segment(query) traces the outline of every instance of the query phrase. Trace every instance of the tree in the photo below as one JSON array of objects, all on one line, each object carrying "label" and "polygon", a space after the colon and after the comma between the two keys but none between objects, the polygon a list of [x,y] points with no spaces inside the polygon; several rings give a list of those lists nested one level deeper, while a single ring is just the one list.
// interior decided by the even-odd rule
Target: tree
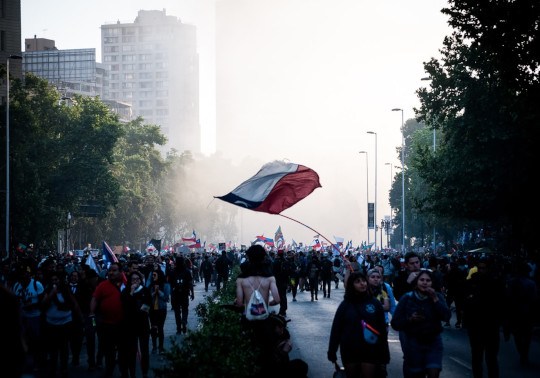
[{"label": "tree", "polygon": [[46,81],[28,73],[23,82],[15,81],[11,92],[10,119],[11,207],[11,243],[31,244],[46,249],[55,249],[57,230],[66,227],[68,212],[76,216],[80,213],[80,206],[91,201],[100,203],[105,210],[115,205],[119,194],[119,184],[110,171],[113,148],[121,133],[121,128],[117,117],[109,112],[108,108],[97,99],[76,96],[73,100],[73,106],[68,106],[55,89]]},{"label": "tree", "polygon": [[449,23],[455,31],[444,40],[441,60],[432,59],[424,65],[432,80],[430,89],[417,90],[422,105],[418,112],[418,119],[443,132],[435,155],[420,149],[415,164],[421,177],[427,182],[425,197],[420,202],[425,209],[438,216],[478,221],[497,227],[510,226],[513,232],[514,240],[524,242],[535,226],[531,218],[535,212],[530,206],[535,199],[532,182],[535,154],[534,147],[538,140],[540,121],[540,108],[536,105],[540,94],[540,34],[538,29],[540,21],[540,4],[534,0],[512,1],[454,0],[442,12],[450,16]]}]

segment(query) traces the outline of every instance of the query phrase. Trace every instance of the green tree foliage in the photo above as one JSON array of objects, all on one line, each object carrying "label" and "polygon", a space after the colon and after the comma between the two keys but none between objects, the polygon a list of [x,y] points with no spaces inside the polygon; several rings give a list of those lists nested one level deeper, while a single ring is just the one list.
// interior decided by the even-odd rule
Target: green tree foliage
[{"label": "green tree foliage", "polygon": [[443,132],[435,155],[428,148],[419,149],[414,164],[421,178],[427,183],[425,197],[417,198],[419,206],[437,216],[480,221],[493,226],[511,225],[516,238],[523,240],[524,235],[530,235],[534,222],[526,216],[535,214],[530,202],[535,200],[532,182],[535,153],[534,147],[538,140],[540,121],[540,108],[537,103],[540,96],[539,68],[540,60],[540,3],[533,0],[512,1],[454,0],[442,12],[450,16],[449,23],[455,31],[444,39],[440,60],[432,59],[424,65],[431,78],[431,88],[418,90],[421,106],[417,118]]},{"label": "green tree foliage", "polygon": [[[161,226],[159,211],[162,199],[159,192],[159,187],[166,172],[169,163],[163,160],[157,146],[165,145],[166,139],[160,131],[159,125],[144,125],[142,117],[138,118],[122,125],[123,135],[115,144],[111,172],[120,185],[120,193],[118,204],[101,223],[103,237],[111,243],[121,245],[128,241],[134,244],[137,248],[144,247],[146,242],[159,234]],[[168,197],[162,200],[168,201]]]},{"label": "green tree foliage", "polygon": [[12,243],[34,244],[39,247],[55,249],[57,230],[66,227],[68,211],[76,217],[80,212],[80,205],[93,201],[100,204],[106,209],[115,205],[119,194],[119,183],[110,170],[113,148],[122,131],[119,121],[98,99],[75,97],[69,106],[60,98],[60,94],[44,80],[28,74],[23,83],[15,81],[12,86],[10,106],[11,218],[11,235]]}]

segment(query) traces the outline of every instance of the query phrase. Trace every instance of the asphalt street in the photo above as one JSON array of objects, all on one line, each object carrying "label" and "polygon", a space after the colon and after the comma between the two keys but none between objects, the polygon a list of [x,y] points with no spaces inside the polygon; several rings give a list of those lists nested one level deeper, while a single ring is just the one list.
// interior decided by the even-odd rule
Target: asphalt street
[{"label": "asphalt street", "polygon": [[[288,326],[291,336],[293,348],[290,354],[291,359],[300,358],[309,365],[308,378],[329,378],[333,376],[334,365],[327,360],[327,351],[330,329],[335,311],[343,298],[344,291],[342,282],[337,290],[332,289],[331,298],[323,298],[321,291],[318,301],[312,302],[309,292],[298,292],[297,302],[292,302],[292,294],[288,294],[288,309],[287,314],[290,319]],[[472,377],[472,372],[470,364],[470,350],[466,330],[453,328],[446,328],[443,334],[444,350],[443,370],[440,378],[459,377]],[[537,332],[533,339],[530,356],[531,365],[527,367],[519,366],[519,358],[512,340],[508,342],[501,341],[499,356],[500,377],[531,378],[540,376],[540,337]],[[402,377],[402,354],[397,333],[390,328],[389,339],[391,362],[387,367],[388,377]],[[99,369],[91,372],[87,370],[85,346],[81,355],[81,366],[69,366],[69,377],[98,378],[103,376],[105,370]],[[198,283],[195,288],[195,300],[190,303],[190,313],[188,321],[188,329],[197,329],[197,317],[193,309],[205,297],[204,284]],[[177,335],[173,312],[168,310],[165,328],[166,337],[165,348],[169,346],[172,338],[180,342],[183,336]],[[158,355],[150,355],[151,368],[150,377],[155,377],[152,368],[163,365],[163,358]],[[24,378],[39,378],[48,376],[43,372],[35,373],[28,371]],[[139,368],[136,376],[142,378],[142,374]],[[115,369],[115,377],[119,377],[118,369]],[[450,324],[454,325],[455,321],[453,318]],[[483,373],[486,378],[488,373]]]}]

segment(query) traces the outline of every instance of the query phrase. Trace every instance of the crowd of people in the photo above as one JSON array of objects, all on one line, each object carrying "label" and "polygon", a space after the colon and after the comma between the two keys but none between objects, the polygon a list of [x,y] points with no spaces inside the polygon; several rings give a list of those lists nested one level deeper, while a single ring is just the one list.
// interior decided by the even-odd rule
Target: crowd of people
[{"label": "crowd of people", "polygon": [[[50,256],[39,261],[29,256],[2,265],[2,303],[12,304],[13,311],[5,311],[2,332],[14,341],[1,351],[11,362],[12,376],[20,376],[23,364],[32,365],[35,370],[46,369],[52,377],[58,371],[63,378],[67,376],[70,356],[72,365],[79,365],[82,348],[86,346],[88,370],[93,370],[104,365],[105,376],[111,376],[117,364],[122,377],[135,377],[138,359],[144,377],[149,376],[149,354],[164,353],[164,327],[168,307],[174,310],[177,334],[186,333],[190,300],[194,299],[194,283],[201,282],[206,292],[213,286],[218,291],[229,281],[232,267],[240,264],[241,272],[237,280],[237,307],[244,309],[255,286],[260,290],[266,304],[277,306],[279,317],[271,318],[273,330],[279,324],[281,335],[268,353],[287,355],[289,346],[285,337],[289,296],[295,303],[298,291],[309,292],[308,300],[318,301],[320,292],[328,299],[341,283],[346,292],[337,309],[332,324],[327,358],[338,367],[338,349],[347,377],[381,377],[386,375],[386,366],[391,358],[388,346],[388,332],[391,327],[398,332],[403,354],[403,376],[408,377],[438,377],[442,368],[443,346],[441,334],[446,326],[450,328],[451,310],[455,311],[455,328],[467,328],[474,378],[482,377],[485,358],[489,378],[498,378],[498,353],[500,336],[507,340],[513,336],[521,364],[528,365],[532,331],[538,309],[537,287],[539,273],[532,259],[467,254],[438,256],[425,256],[412,252],[367,254],[357,250],[343,255],[325,251],[266,251],[262,246],[252,246],[248,251],[134,256],[128,260],[95,270],[78,257]],[[260,323],[243,320],[246,327],[266,333]],[[6,325],[21,324],[21,333]]]}]

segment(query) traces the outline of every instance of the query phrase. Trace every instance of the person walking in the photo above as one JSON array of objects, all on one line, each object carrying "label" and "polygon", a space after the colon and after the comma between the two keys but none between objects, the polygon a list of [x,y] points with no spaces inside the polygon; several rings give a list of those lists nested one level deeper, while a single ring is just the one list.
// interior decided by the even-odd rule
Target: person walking
[{"label": "person walking", "polygon": [[149,318],[149,312],[151,304],[151,297],[149,289],[144,284],[144,277],[142,273],[138,271],[133,271],[127,275],[127,281],[125,289],[121,293],[122,308],[124,313],[124,335],[126,351],[126,360],[127,370],[131,378],[136,378],[136,368],[137,356],[139,353],[141,367],[143,378],[147,378],[149,369],[149,337],[150,333]]},{"label": "person walking", "polygon": [[349,275],[345,289],[344,299],[340,304],[335,314],[331,329],[327,357],[332,363],[337,364],[337,350],[339,349],[347,377],[353,377],[372,378],[376,377],[377,366],[388,364],[390,357],[383,308],[379,301],[370,294],[366,277],[362,272],[354,272]]},{"label": "person walking", "polygon": [[118,354],[118,363],[120,371],[123,377],[127,377],[126,351],[124,343],[124,334],[122,324],[124,317],[124,313],[121,300],[121,288],[123,285],[123,275],[120,263],[113,262],[109,266],[107,273],[107,279],[99,284],[93,294],[90,305],[90,312],[89,317],[95,319],[98,310],[101,316],[99,343],[101,346],[105,359],[105,377],[111,377],[114,371]]},{"label": "person walking", "polygon": [[44,288],[41,282],[32,277],[32,269],[29,265],[23,264],[17,268],[18,281],[13,285],[13,291],[20,305],[23,333],[28,349],[28,353],[33,359],[32,364],[35,371],[39,370],[44,361],[43,347],[40,342],[41,336],[41,305],[44,295]]},{"label": "person walking", "polygon": [[191,273],[185,264],[185,260],[181,255],[176,258],[174,270],[171,271],[168,280],[171,287],[171,304],[175,314],[176,327],[177,329],[176,334],[187,333],[187,325],[189,309],[189,299],[194,300],[194,292],[193,281]]},{"label": "person walking", "polygon": [[225,285],[228,280],[231,262],[227,256],[226,252],[227,251],[223,250],[220,257],[216,260],[215,264],[215,268],[217,273],[217,277],[216,288],[219,291],[221,288],[221,284]]},{"label": "person walking", "polygon": [[210,260],[208,255],[205,255],[200,267],[202,276],[204,280],[205,290],[207,292],[212,279],[213,267],[212,263]]},{"label": "person walking", "polygon": [[45,314],[45,321],[44,340],[47,340],[47,344],[50,358],[49,376],[53,377],[56,373],[58,358],[60,358],[60,365],[61,377],[67,377],[68,373],[69,345],[70,335],[72,331],[73,319],[77,318],[77,325],[83,325],[83,317],[77,302],[71,290],[61,278],[59,274],[55,272],[50,277],[42,304]]},{"label": "person walking", "polygon": [[323,298],[330,298],[331,289],[332,273],[333,264],[329,256],[329,252],[323,252],[323,257],[321,261],[321,266],[320,277],[322,282],[323,294]]},{"label": "person walking", "polygon": [[291,269],[290,266],[289,261],[285,259],[284,250],[278,250],[277,258],[274,261],[272,265],[272,269],[276,282],[280,299],[280,304],[279,314],[286,318],[287,304],[287,290],[290,280]]},{"label": "person walking", "polygon": [[152,350],[152,355],[159,351],[160,355],[164,353],[164,326],[167,314],[167,306],[170,296],[170,286],[166,281],[164,273],[160,270],[152,272],[150,287],[150,291],[152,302],[149,313],[151,326]]},{"label": "person walking", "polygon": [[488,378],[499,378],[498,356],[500,341],[500,329],[504,322],[506,310],[508,306],[506,295],[505,282],[491,275],[492,262],[485,258],[481,258],[476,265],[477,271],[466,281],[463,326],[467,329],[471,350],[472,368],[474,378],[482,378],[484,357],[486,362]]},{"label": "person walking", "polygon": [[538,299],[538,295],[536,283],[530,277],[531,268],[525,261],[519,264],[516,277],[510,279],[508,286],[508,297],[509,309],[508,330],[506,336],[508,339],[509,333],[513,334],[516,348],[520,357],[520,364],[525,366],[530,364],[529,353],[535,321],[535,306]]},{"label": "person walking", "polygon": [[318,300],[319,279],[320,275],[321,268],[319,260],[316,254],[314,252],[311,260],[307,265],[307,273],[309,282],[309,286],[311,294],[311,301]]},{"label": "person walking", "polygon": [[399,332],[400,342],[404,357],[403,368],[404,378],[418,378],[422,377],[437,378],[442,370],[442,362],[443,344],[441,334],[443,330],[441,322],[450,319],[451,313],[446,304],[444,297],[433,289],[433,279],[431,271],[424,269],[419,271],[411,283],[414,289],[403,295],[399,301],[391,321],[392,328]]}]

